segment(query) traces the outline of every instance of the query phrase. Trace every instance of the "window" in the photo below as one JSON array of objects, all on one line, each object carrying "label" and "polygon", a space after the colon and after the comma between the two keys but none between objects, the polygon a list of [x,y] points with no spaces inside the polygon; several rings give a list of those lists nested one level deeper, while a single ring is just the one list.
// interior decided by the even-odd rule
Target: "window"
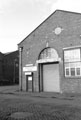
[{"label": "window", "polygon": [[65,71],[67,73],[65,75],[69,76],[70,72],[69,74],[69,69],[67,67]]},{"label": "window", "polygon": [[76,68],[76,74],[77,76],[80,75],[80,68]]},{"label": "window", "polygon": [[71,76],[75,76],[75,68],[71,68]]},{"label": "window", "polygon": [[65,75],[67,77],[74,77],[81,76],[81,57],[80,53],[81,55],[80,50],[81,52],[80,48],[76,48],[76,49],[65,50],[64,53],[64,61]]}]

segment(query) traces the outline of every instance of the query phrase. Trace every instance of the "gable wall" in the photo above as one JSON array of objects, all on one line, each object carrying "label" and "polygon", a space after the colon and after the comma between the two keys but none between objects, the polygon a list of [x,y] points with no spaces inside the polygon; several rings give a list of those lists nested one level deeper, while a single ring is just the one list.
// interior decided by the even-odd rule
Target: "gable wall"
[{"label": "gable wall", "polygon": [[[38,58],[38,56],[42,49],[44,49],[46,46],[46,41],[49,41],[49,47],[53,47],[58,53],[59,57],[61,58],[60,67],[60,77],[61,83],[60,81],[61,86],[61,90],[64,91],[74,91],[78,92],[81,91],[79,86],[81,86],[81,82],[79,78],[78,77],[76,82],[76,79],[67,79],[64,77],[63,60],[63,48],[75,46],[81,45],[81,36],[80,38],[81,30],[81,15],[79,14],[74,14],[67,12],[56,11],[52,16],[48,19],[39,27],[29,36],[19,45],[19,47],[23,46],[22,57],[22,67],[23,67],[27,64],[31,64],[31,63],[35,65]],[[34,75],[34,85],[35,91],[37,91],[39,90],[38,85],[38,72],[35,72]],[[25,77],[24,72],[22,72],[23,88],[24,91],[26,87],[26,75]],[[61,34],[57,35],[54,32],[54,31],[56,27],[62,27],[63,30],[62,30]]]}]

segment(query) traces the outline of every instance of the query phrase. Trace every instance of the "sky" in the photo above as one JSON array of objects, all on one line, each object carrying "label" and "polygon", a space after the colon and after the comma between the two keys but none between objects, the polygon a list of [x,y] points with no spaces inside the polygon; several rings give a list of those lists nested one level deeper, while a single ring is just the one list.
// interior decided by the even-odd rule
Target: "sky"
[{"label": "sky", "polygon": [[14,51],[18,49],[18,45],[17,44],[19,43],[31,32],[40,24],[50,15],[56,10],[56,9],[69,11],[81,13],[81,0],[0,0],[0,52],[4,53]]}]

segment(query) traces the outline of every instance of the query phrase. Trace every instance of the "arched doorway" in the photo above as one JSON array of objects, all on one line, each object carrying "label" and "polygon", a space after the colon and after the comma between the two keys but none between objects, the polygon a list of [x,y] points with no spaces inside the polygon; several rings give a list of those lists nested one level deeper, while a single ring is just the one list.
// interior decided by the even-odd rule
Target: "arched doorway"
[{"label": "arched doorway", "polygon": [[60,92],[60,88],[59,73],[59,58],[56,50],[52,48],[48,47],[49,48],[45,48],[44,51],[43,49],[39,55],[38,61],[39,65],[39,82],[40,84],[39,85],[40,91],[49,92]]}]

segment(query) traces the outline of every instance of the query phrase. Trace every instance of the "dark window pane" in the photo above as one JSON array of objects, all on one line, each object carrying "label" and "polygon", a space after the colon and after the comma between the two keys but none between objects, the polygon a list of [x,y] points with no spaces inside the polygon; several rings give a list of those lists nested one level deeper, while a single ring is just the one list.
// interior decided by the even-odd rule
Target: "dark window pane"
[{"label": "dark window pane", "polygon": [[69,76],[69,69],[67,67],[66,72],[66,76]]},{"label": "dark window pane", "polygon": [[71,68],[71,76],[75,76],[75,68]]},{"label": "dark window pane", "polygon": [[79,75],[80,75],[80,68],[76,68],[76,74]]}]

